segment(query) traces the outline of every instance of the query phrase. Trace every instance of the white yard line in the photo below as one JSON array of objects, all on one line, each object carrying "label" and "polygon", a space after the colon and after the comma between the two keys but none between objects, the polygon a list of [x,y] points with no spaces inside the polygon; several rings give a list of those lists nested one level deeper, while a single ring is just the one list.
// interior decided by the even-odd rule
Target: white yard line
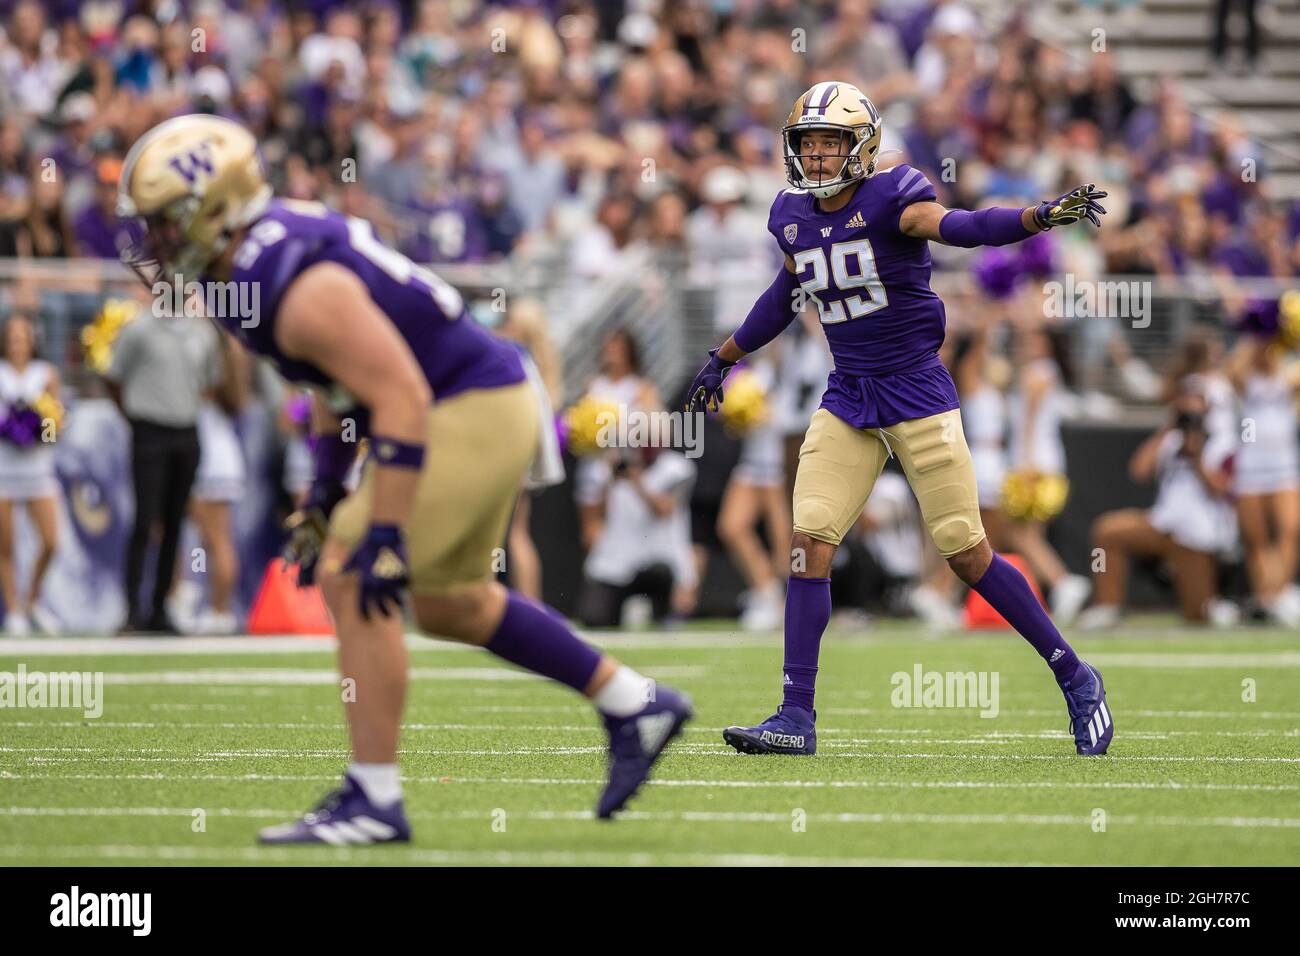
[{"label": "white yard line", "polygon": [[92,845],[47,847],[46,846],[0,846],[0,858],[87,859],[181,862],[215,862],[333,864],[374,862],[391,865],[395,862],[432,865],[514,865],[537,866],[625,865],[632,866],[673,865],[710,866],[917,866],[1064,866],[1060,863],[969,861],[879,857],[808,857],[760,854],[657,853],[604,851],[444,851],[397,847],[377,858],[373,849],[297,847],[275,848],[204,848],[183,846]]},{"label": "white yard line", "polygon": [[[1095,782],[1057,781],[1017,782],[957,780],[951,781],[881,780],[744,780],[677,779],[655,776],[649,786],[732,789],[991,789],[1147,790],[1200,792],[1300,792],[1300,784],[1242,784],[1165,781],[1099,781]],[[31,773],[0,770],[0,780],[55,782],[71,780],[133,780],[167,782],[198,781],[221,782],[309,782],[313,781],[338,782],[338,774],[210,774],[136,773],[94,774]],[[473,777],[457,775],[403,776],[403,784],[466,784],[540,786],[601,786],[608,781],[598,778],[573,778]]]},{"label": "white yard line", "polygon": [[[333,653],[337,643],[333,636],[235,636],[223,637],[135,638],[128,637],[0,638],[0,656],[132,656]],[[1169,647],[1169,653],[1133,652],[1117,649],[1124,645],[1120,640],[1092,639],[1088,644],[1101,649],[1089,653],[1088,659],[1100,666],[1147,668],[1179,667],[1206,668],[1249,666],[1300,667],[1300,652],[1286,646],[1277,651],[1217,652],[1186,652],[1179,649],[1177,642],[1187,640],[1187,633],[1176,630],[1144,629],[1141,638]],[[781,635],[752,635],[727,631],[651,631],[630,633],[586,632],[577,632],[599,647],[657,650],[662,649],[731,649],[757,647],[780,648]],[[922,637],[920,630],[898,630],[869,634],[830,634],[828,647],[869,647],[892,643],[919,641]],[[405,640],[411,649],[471,653],[479,649],[454,642],[437,640],[410,631]],[[986,639],[986,635],[969,635],[957,632],[947,636],[949,642]],[[942,648],[943,642],[917,643],[918,652]],[[1240,633],[1247,638],[1265,638],[1270,636],[1252,631]]]},{"label": "white yard line", "polygon": [[[1089,826],[1094,822],[1092,815],[1042,814],[965,814],[840,812],[836,813],[805,813],[801,819],[809,823],[850,824],[879,824]],[[301,811],[293,809],[265,809],[161,807],[76,807],[0,806],[0,817],[192,817],[197,809],[213,817],[261,819],[292,818]],[[1186,827],[1300,829],[1300,819],[1272,817],[1220,817],[1152,816],[1112,814],[1107,817],[1107,825],[1149,825]],[[620,819],[659,822],[726,823],[767,823],[790,824],[793,812],[661,811],[629,811],[620,812]],[[595,819],[592,810],[551,810],[529,811],[506,810],[507,819],[538,821],[583,821]],[[499,808],[474,810],[436,811],[407,810],[407,817],[413,820],[480,820],[489,825]]]}]

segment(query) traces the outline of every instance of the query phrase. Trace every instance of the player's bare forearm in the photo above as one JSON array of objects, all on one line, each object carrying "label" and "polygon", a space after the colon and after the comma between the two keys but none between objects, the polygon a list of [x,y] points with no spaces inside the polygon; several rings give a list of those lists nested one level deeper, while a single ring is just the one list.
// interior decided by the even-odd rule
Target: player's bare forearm
[{"label": "player's bare forearm", "polygon": [[747,353],[741,349],[735,342],[734,336],[729,336],[718,351],[719,357],[729,362],[736,362],[744,358]]},{"label": "player's bare forearm", "polygon": [[370,432],[376,457],[372,526],[403,525],[410,515],[423,457],[432,393],[417,361],[394,327],[378,309],[356,276],[331,263],[322,263],[304,272],[288,291],[282,303],[276,329],[277,342],[287,355],[311,361],[353,396],[370,414]]}]

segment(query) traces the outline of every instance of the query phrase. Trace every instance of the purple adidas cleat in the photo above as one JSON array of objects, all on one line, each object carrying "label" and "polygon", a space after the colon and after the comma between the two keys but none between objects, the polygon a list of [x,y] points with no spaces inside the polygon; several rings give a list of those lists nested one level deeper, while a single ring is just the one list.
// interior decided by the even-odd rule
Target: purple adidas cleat
[{"label": "purple adidas cleat", "polygon": [[796,707],[783,705],[778,707],[777,712],[758,725],[751,727],[731,726],[723,731],[724,741],[741,753],[763,754],[813,755],[816,751],[815,711],[809,712]]},{"label": "purple adidas cleat", "polygon": [[310,844],[321,843],[333,846],[358,846],[394,842],[410,842],[411,834],[401,800],[386,808],[379,808],[367,798],[360,786],[351,776],[345,774],[342,786],[329,794],[310,812],[293,822],[259,830],[258,841],[264,844]]},{"label": "purple adidas cleat", "polygon": [[1114,734],[1113,720],[1106,701],[1106,695],[1100,672],[1085,662],[1081,661],[1069,685],[1061,685],[1067,704],[1078,755],[1088,756],[1101,755],[1106,752]]},{"label": "purple adidas cleat", "polygon": [[602,716],[609,735],[609,781],[598,802],[596,816],[601,819],[609,819],[626,804],[648,777],[653,766],[670,741],[681,732],[681,728],[693,715],[691,703],[684,694],[661,684],[656,689],[655,698],[640,711],[628,717]]}]

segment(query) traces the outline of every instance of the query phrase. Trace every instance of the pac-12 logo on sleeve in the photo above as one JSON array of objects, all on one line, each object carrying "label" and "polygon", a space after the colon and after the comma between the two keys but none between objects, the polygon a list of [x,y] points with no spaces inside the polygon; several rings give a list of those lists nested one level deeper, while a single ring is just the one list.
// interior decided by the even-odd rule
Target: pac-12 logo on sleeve
[{"label": "pac-12 logo on sleeve", "polygon": [[787,242],[793,243],[797,235],[798,226],[796,222],[785,226],[784,231],[784,236]]}]

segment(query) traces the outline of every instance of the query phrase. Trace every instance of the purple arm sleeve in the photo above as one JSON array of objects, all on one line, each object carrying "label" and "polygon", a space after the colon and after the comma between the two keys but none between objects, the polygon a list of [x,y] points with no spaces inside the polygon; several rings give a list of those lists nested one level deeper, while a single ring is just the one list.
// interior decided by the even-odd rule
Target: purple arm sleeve
[{"label": "purple arm sleeve", "polygon": [[347,475],[356,457],[357,445],[343,440],[341,434],[319,434],[313,454],[316,480],[329,480],[341,482]]},{"label": "purple arm sleeve", "polygon": [[769,287],[757,300],[744,321],[733,337],[738,347],[746,353],[755,352],[774,339],[792,322],[796,314],[792,297],[799,284],[792,273],[782,265],[777,276]]},{"label": "purple arm sleeve", "polygon": [[1024,227],[1021,219],[1023,210],[1003,207],[992,207],[973,212],[962,210],[949,210],[940,221],[939,230],[942,240],[949,245],[968,248],[980,246],[1000,246],[1024,240],[1034,233]]}]

